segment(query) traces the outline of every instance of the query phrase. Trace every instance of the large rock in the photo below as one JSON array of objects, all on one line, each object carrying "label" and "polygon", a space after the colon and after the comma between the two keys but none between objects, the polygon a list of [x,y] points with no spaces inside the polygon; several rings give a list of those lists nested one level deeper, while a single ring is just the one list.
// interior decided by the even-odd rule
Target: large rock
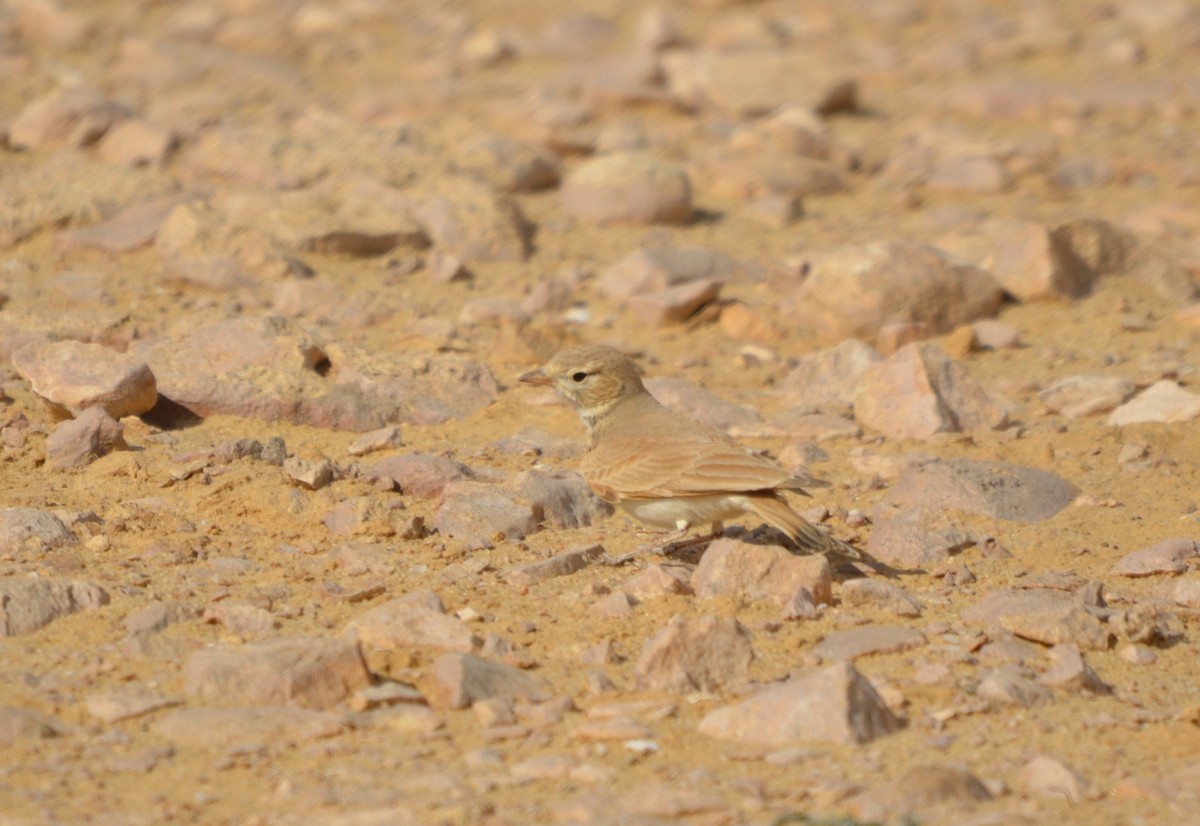
[{"label": "large rock", "polygon": [[993,401],[962,364],[948,357],[937,345],[917,343],[905,346],[890,358],[867,369],[860,378],[854,402],[855,416],[861,424],[895,438],[927,438],[941,432],[965,432],[999,429],[1008,422],[1006,411]]},{"label": "large rock", "polygon": [[496,399],[496,384],[487,369],[476,363],[451,354],[409,355],[397,353],[370,353],[333,344],[325,345],[301,326],[280,317],[247,317],[212,325],[188,334],[148,345],[142,353],[157,377],[159,393],[173,403],[199,416],[226,414],[271,420],[282,419],[318,426],[363,431],[398,422],[437,423],[465,415]]},{"label": "large rock", "polygon": [[304,637],[295,637],[241,646],[222,646],[205,649],[193,653],[184,666],[184,692],[192,701],[217,705],[241,705],[245,706],[294,704],[320,710],[334,707],[356,690],[369,686],[371,681],[357,641]]},{"label": "large rock", "polygon": [[952,459],[928,463],[911,469],[904,473],[889,490],[888,501],[903,507],[915,507],[927,512],[936,513],[952,510],[1023,522],[1034,522],[1049,518],[1073,501],[1080,491],[1073,484],[1047,471],[1000,462],[975,461],[966,459]]},{"label": "large rock", "polygon": [[117,352],[102,345],[75,341],[29,344],[17,350],[12,357],[13,365],[21,376],[29,380],[35,393],[77,415],[85,408],[100,406],[114,418],[142,414],[153,408],[157,401],[157,391],[155,377],[146,362],[134,356]]},{"label": "large rock", "polygon": [[790,302],[797,320],[834,339],[861,338],[870,341],[888,324],[921,324],[929,335],[948,331],[979,318],[994,315],[1003,301],[1003,290],[990,274],[979,268],[951,260],[935,248],[907,242],[881,242],[860,246],[849,246],[812,254],[808,260],[808,276]]},{"label": "large rock", "polygon": [[847,661],[794,678],[782,684],[767,688],[749,699],[711,712],[699,723],[699,731],[707,736],[746,743],[776,746],[802,742],[819,741],[846,744],[861,744],[900,730],[902,724],[891,712],[869,681]]},{"label": "large rock", "polygon": [[74,580],[53,580],[22,577],[2,577],[0,581],[0,637],[31,633],[61,617],[80,611],[96,609],[109,603],[109,594],[101,587],[93,583]]},{"label": "large rock", "polygon": [[690,220],[693,212],[691,186],[686,173],[673,164],[640,153],[615,153],[588,160],[569,173],[562,185],[560,192],[562,205],[565,212],[592,224],[683,224]]}]

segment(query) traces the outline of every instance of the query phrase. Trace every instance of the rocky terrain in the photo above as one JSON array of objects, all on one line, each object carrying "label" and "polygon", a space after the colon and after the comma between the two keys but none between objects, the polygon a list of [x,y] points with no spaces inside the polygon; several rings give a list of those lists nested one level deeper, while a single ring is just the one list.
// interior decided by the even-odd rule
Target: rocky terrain
[{"label": "rocky terrain", "polygon": [[[1200,809],[1200,153],[1200,7],[1188,0],[903,0],[622,3],[219,0],[202,3],[0,0],[0,808],[0,824],[772,824],[777,823],[1184,824]],[[704,550],[607,564],[654,538],[593,496],[576,471],[584,427],[554,394],[515,381],[564,346],[609,343],[635,355],[660,401],[721,428],[815,482],[797,509],[882,563],[874,568],[797,553],[765,526],[735,525]]]}]

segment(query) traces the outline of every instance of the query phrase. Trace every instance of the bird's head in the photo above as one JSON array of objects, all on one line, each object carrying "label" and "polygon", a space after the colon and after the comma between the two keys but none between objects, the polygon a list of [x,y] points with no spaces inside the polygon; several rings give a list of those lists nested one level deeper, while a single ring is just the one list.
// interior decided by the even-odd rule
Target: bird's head
[{"label": "bird's head", "polygon": [[626,398],[645,392],[638,369],[632,360],[614,348],[596,345],[564,349],[554,356],[543,368],[522,375],[518,380],[528,384],[553,387],[576,408],[590,428],[598,417]]}]

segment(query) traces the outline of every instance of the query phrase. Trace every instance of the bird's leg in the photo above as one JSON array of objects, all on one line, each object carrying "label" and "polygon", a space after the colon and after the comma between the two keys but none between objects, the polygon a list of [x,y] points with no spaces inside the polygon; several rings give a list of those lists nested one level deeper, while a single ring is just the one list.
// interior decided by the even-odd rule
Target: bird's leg
[{"label": "bird's leg", "polygon": [[605,562],[610,565],[617,566],[622,565],[645,553],[661,553],[668,555],[698,545],[708,543],[723,535],[723,524],[718,521],[712,523],[710,534],[686,538],[690,524],[681,520],[676,523],[678,529],[661,537],[655,542],[641,546],[630,552],[619,557],[606,557]]}]

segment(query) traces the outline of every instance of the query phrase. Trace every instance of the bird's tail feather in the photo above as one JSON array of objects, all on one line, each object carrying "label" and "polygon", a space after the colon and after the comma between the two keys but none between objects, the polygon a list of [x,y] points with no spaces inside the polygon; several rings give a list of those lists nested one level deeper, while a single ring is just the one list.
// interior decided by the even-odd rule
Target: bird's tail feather
[{"label": "bird's tail feather", "polygon": [[780,496],[773,494],[756,497],[752,500],[754,509],[758,516],[772,526],[788,534],[804,550],[823,553],[830,553],[857,561],[867,561],[871,559],[863,551],[817,528],[792,509]]}]

